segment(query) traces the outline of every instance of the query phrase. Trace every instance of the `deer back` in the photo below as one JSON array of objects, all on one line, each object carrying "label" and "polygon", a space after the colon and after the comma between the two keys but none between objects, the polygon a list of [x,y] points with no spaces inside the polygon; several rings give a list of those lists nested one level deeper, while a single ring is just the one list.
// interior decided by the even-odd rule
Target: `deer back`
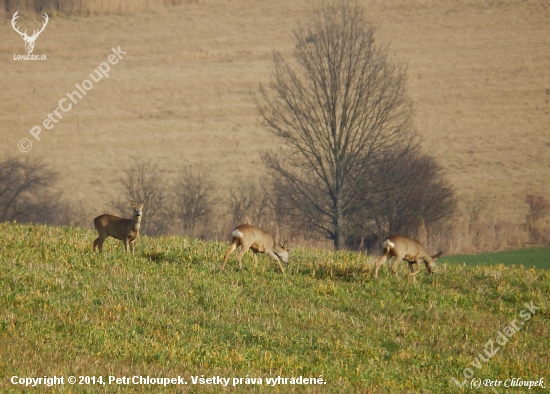
[{"label": "deer back", "polygon": [[390,237],[385,241],[384,246],[389,247],[393,254],[398,255],[403,255],[406,257],[404,259],[408,261],[417,260],[423,260],[431,262],[433,260],[422,244],[416,240],[399,235],[395,235]]},{"label": "deer back", "polygon": [[122,218],[112,215],[108,214],[104,214],[94,219],[94,226],[98,232],[104,232],[108,235],[112,237],[120,240],[124,240],[126,238],[135,238],[139,231],[139,227],[134,229],[134,221],[131,219],[126,219]]}]

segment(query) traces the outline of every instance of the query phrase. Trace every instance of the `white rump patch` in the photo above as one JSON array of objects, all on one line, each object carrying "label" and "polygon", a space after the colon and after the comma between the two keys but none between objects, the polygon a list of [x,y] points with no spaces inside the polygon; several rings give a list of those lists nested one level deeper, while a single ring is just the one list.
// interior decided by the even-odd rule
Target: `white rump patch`
[{"label": "white rump patch", "polygon": [[384,248],[388,247],[390,248],[394,248],[395,246],[394,242],[393,244],[389,239],[386,239],[383,244]]},{"label": "white rump patch", "polygon": [[231,233],[233,237],[240,238],[244,237],[243,236],[243,234],[236,228],[235,228],[232,233]]}]

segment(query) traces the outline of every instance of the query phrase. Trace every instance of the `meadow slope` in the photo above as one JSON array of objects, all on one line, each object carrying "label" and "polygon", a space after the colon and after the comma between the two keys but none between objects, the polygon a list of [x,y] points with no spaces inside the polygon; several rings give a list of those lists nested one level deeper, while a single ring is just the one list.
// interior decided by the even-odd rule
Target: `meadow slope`
[{"label": "meadow slope", "polygon": [[[50,130],[44,130],[27,156],[42,157],[60,173],[60,187],[72,202],[82,205],[86,224],[109,208],[112,199],[120,193],[116,181],[133,156],[159,164],[168,179],[188,164],[211,166],[222,197],[225,189],[239,182],[261,179],[264,172],[258,152],[277,145],[261,127],[254,102],[260,83],[268,83],[273,49],[290,57],[292,50],[292,30],[307,17],[315,2],[309,0],[241,1],[224,2],[201,0],[141,14],[76,17],[54,15],[37,41],[34,54],[47,54],[47,61],[16,61],[13,55],[25,53],[22,38],[12,30],[8,16],[0,22],[0,82],[2,89],[0,96],[0,156],[21,156],[16,144],[33,126],[41,123],[62,98],[84,80],[118,46],[128,54],[110,71],[110,77],[97,82],[84,98]],[[408,91],[416,107],[415,122],[426,148],[443,166],[464,207],[482,204],[504,220],[523,221],[526,211],[525,194],[530,191],[550,195],[550,161],[548,131],[550,120],[550,8],[547,2],[510,0],[498,1],[393,1],[361,0],[368,16],[378,27],[376,41],[389,45],[395,60],[408,64]],[[25,12],[19,22],[29,28],[41,24]]]},{"label": "meadow slope", "polygon": [[[371,278],[373,263],[362,254],[299,249],[293,250],[291,267],[284,277],[265,256],[254,269],[249,255],[244,258],[244,270],[238,273],[234,257],[222,273],[218,269],[228,244],[175,237],[139,238],[135,256],[124,255],[121,241],[107,240],[104,256],[91,253],[91,247],[95,234],[87,230],[3,223],[0,230],[0,391],[19,391],[23,387],[10,384],[11,377],[74,376],[123,376],[184,377],[189,384],[154,389],[159,392],[238,392],[431,393],[465,392],[452,382],[472,373],[476,379],[520,379],[527,380],[550,379],[548,340],[550,328],[550,277],[548,271],[501,266],[468,267],[440,262],[433,277],[422,272],[414,284],[405,277],[395,281],[384,267],[377,282]],[[56,392],[150,392],[154,387],[141,385],[77,385],[56,386]],[[192,384],[192,376],[232,378],[262,378],[262,383],[226,387]],[[323,377],[324,385],[266,385],[266,378]],[[490,340],[504,343],[487,358],[484,351]],[[406,266],[402,264],[400,274],[405,276]],[[44,387],[25,392],[42,392]],[[495,392],[484,387],[478,392]]]}]

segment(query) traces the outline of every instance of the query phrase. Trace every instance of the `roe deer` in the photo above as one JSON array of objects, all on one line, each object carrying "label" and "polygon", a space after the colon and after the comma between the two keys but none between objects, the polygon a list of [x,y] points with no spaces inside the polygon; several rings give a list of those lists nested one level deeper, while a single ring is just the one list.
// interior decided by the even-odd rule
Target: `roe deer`
[{"label": "roe deer", "polygon": [[242,265],[241,258],[250,248],[253,253],[253,258],[255,266],[257,265],[257,253],[265,253],[272,257],[277,262],[282,273],[284,274],[284,270],[281,261],[288,265],[289,254],[288,250],[287,241],[282,246],[274,241],[273,237],[268,233],[254,226],[246,224],[241,224],[234,229],[232,233],[232,243],[229,249],[225,254],[223,263],[221,269],[223,270],[230,254],[240,245],[241,249],[237,255],[237,259],[239,263],[239,269],[242,270]]},{"label": "roe deer", "polygon": [[[441,252],[433,256],[429,255],[423,245],[419,242],[415,240],[398,235],[394,235],[386,239],[383,244],[384,248],[384,253],[381,257],[375,264],[374,277],[378,278],[379,267],[387,260],[395,255],[395,259],[391,266],[391,270],[396,277],[397,273],[396,269],[399,263],[403,260],[407,261],[411,272],[409,276],[415,276],[420,270],[419,262],[425,261],[424,262],[429,273],[433,273],[435,266],[435,261],[441,256]],[[416,270],[413,270],[413,265],[416,265]]]},{"label": "roe deer", "polygon": [[95,218],[94,221],[94,225],[100,236],[93,243],[94,252],[97,245],[99,252],[102,252],[102,247],[106,238],[110,236],[123,241],[125,246],[126,254],[128,251],[128,243],[130,246],[130,250],[133,255],[134,251],[134,243],[139,233],[142,215],[143,203],[138,205],[134,201],[130,201],[134,210],[133,219],[126,219],[108,214],[104,214]]}]

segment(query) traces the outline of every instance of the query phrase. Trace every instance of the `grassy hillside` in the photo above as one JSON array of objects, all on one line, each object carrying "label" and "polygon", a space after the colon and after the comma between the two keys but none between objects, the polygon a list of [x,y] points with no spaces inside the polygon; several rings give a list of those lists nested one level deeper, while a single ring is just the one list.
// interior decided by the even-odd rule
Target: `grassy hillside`
[{"label": "grassy hillside", "polygon": [[[371,279],[372,261],[361,254],[293,249],[291,267],[284,276],[264,255],[255,269],[249,256],[244,257],[244,271],[238,272],[234,256],[223,273],[218,270],[228,244],[173,237],[138,239],[135,256],[125,256],[122,243],[109,238],[102,257],[92,253],[93,232],[76,229],[0,223],[0,391],[22,389],[10,383],[11,377],[102,376],[105,384],[56,387],[67,392],[107,392],[152,391],[152,386],[107,383],[110,376],[182,377],[188,384],[155,390],[161,392],[287,392],[442,393],[461,392],[451,378],[460,382],[471,372],[475,378],[549,380],[548,337],[550,329],[550,276],[547,271],[496,266],[467,266],[439,263],[434,277],[422,272],[415,283],[404,277],[406,268],[402,263],[400,281],[390,277],[385,266],[378,281]],[[508,332],[510,339],[488,362],[479,361],[489,340],[498,340],[499,332]],[[322,378],[323,385],[268,385],[267,379],[278,378]],[[231,378],[229,387],[193,384],[194,376]],[[233,378],[242,378],[242,384],[233,387]],[[262,379],[262,384],[252,384],[249,378]],[[529,312],[524,304],[540,308]],[[519,332],[509,331],[516,324]]]}]

